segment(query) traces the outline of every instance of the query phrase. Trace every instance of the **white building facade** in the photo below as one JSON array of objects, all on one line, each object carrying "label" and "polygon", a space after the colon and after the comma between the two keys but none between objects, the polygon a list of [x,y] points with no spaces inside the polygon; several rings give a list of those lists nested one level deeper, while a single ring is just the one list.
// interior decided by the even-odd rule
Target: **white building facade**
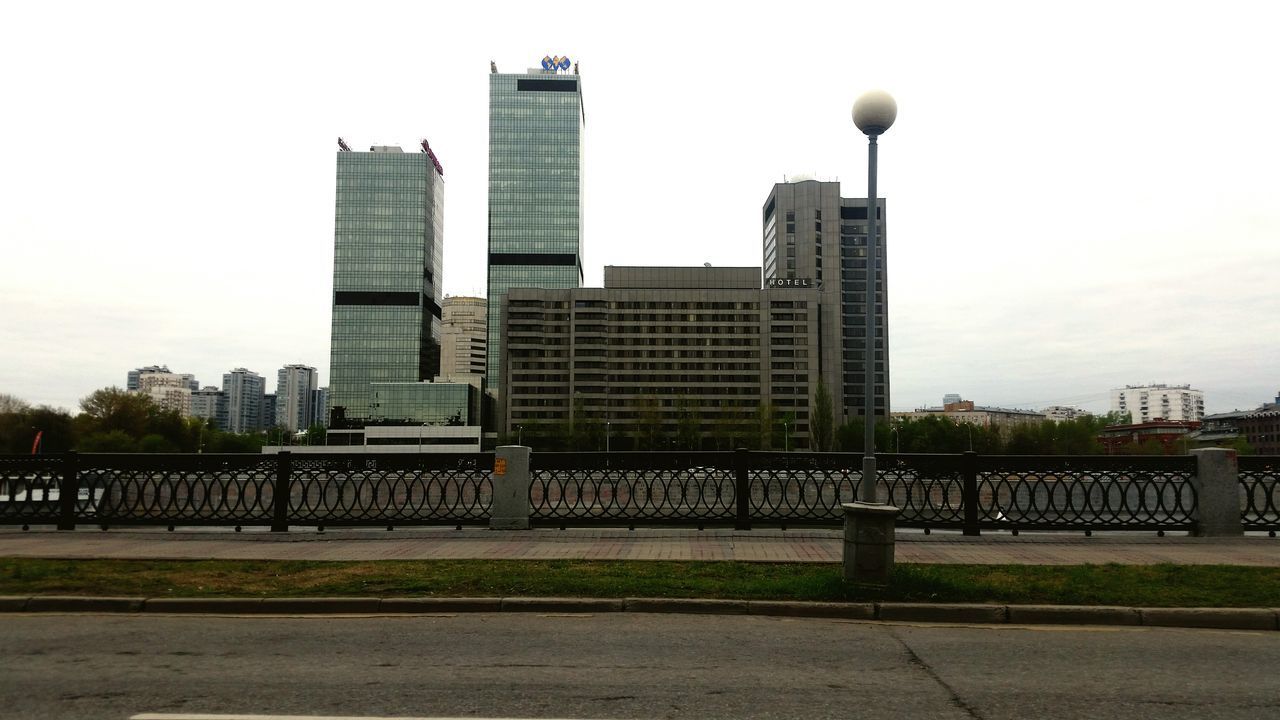
[{"label": "white building facade", "polygon": [[314,405],[317,401],[318,375],[316,368],[299,364],[291,364],[280,369],[277,374],[276,408],[272,420],[276,426],[285,428],[292,432],[306,430],[314,421],[318,411]]},{"label": "white building facade", "polygon": [[1144,423],[1156,420],[1183,421],[1201,421],[1204,416],[1204,395],[1202,391],[1183,385],[1152,384],[1111,389],[1110,411],[1130,415],[1132,424]]}]

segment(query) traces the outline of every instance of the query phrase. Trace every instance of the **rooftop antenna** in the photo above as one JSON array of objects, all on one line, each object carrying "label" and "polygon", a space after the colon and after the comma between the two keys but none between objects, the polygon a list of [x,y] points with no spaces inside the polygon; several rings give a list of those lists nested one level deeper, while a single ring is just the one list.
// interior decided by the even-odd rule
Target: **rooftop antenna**
[{"label": "rooftop antenna", "polygon": [[495,61],[491,60],[491,74],[497,74],[498,72],[497,66]]},{"label": "rooftop antenna", "polygon": [[704,262],[704,267],[709,268],[713,267],[711,266],[713,265],[709,262]]}]

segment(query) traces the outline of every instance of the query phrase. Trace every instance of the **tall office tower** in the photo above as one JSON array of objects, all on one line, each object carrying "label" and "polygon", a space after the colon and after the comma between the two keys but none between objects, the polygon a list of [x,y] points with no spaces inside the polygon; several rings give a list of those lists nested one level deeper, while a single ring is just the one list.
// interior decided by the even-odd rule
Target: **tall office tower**
[{"label": "tall office tower", "polygon": [[444,298],[443,311],[440,375],[447,378],[456,378],[460,376],[483,376],[486,370],[486,302],[484,298],[456,296]]},{"label": "tall office tower", "polygon": [[237,368],[223,375],[222,392],[226,395],[227,411],[227,425],[222,429],[235,433],[255,432],[263,428],[263,409],[265,390],[265,381],[263,377],[244,368]]},{"label": "tall office tower", "polygon": [[[807,179],[776,184],[763,206],[764,279],[767,287],[818,287],[821,306],[819,370],[832,398],[838,424],[863,415],[866,359],[866,315],[868,211],[865,199],[840,197],[840,184]],[[875,313],[874,415],[888,418],[889,401],[887,310],[886,205],[882,197],[878,201],[877,273]]]},{"label": "tall office tower", "polygon": [[443,169],[425,139],[419,153],[405,153],[398,147],[374,146],[367,152],[354,152],[340,139],[337,161],[330,398],[331,426],[358,427],[370,416],[371,382],[416,382],[430,379],[438,373],[441,306],[441,270],[443,231]]},{"label": "tall office tower", "polygon": [[318,375],[315,368],[299,364],[292,364],[281,368],[277,374],[276,411],[272,419],[274,424],[294,432],[307,429],[312,423],[316,413],[313,405],[318,384]]},{"label": "tall office tower", "polygon": [[316,389],[312,391],[311,409],[313,414],[309,417],[306,424],[308,428],[318,424],[324,426],[328,426],[328,416],[326,410],[328,406],[328,387]]},{"label": "tall office tower", "polygon": [[582,209],[581,178],[582,134],[585,121],[580,76],[567,58],[547,58],[542,61],[543,67],[518,74],[499,73],[494,65],[490,74],[487,358],[486,385],[495,393],[501,386],[501,304],[508,287],[576,288],[582,285]]}]

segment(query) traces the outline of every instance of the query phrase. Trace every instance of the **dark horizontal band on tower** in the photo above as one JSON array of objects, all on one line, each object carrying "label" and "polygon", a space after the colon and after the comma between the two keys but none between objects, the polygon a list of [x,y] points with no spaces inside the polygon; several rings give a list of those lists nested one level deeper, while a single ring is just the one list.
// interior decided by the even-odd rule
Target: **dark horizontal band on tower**
[{"label": "dark horizontal band on tower", "polygon": [[574,266],[578,265],[576,253],[489,253],[489,265],[560,266]]},{"label": "dark horizontal band on tower", "polygon": [[577,92],[577,80],[523,79],[517,80],[517,91],[542,91]]},{"label": "dark horizontal band on tower", "polygon": [[362,291],[334,291],[334,304],[338,306],[345,305],[400,306],[420,306],[422,294],[416,292]]}]

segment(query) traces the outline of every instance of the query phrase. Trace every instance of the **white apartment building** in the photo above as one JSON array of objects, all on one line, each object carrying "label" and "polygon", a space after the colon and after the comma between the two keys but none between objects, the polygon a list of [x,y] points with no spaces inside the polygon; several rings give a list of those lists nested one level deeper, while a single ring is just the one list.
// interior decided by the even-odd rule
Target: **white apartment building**
[{"label": "white apartment building", "polygon": [[1204,416],[1204,395],[1202,391],[1192,388],[1188,385],[1177,385],[1153,384],[1111,389],[1110,411],[1130,414],[1132,423],[1143,423],[1155,420],[1186,421],[1201,421]]},{"label": "white apartment building", "polygon": [[1047,418],[1052,421],[1068,421],[1080,417],[1091,415],[1089,412],[1075,407],[1069,406],[1054,405],[1042,409],[1041,412]]},{"label": "white apartment building", "polygon": [[314,367],[298,364],[290,364],[277,371],[276,407],[273,416],[266,420],[294,432],[305,430],[316,421],[317,416],[323,416],[324,410],[316,408],[318,384],[318,374]]},{"label": "white apartment building", "polygon": [[141,369],[137,376],[137,393],[149,396],[160,408],[174,411],[185,418],[191,414],[191,392],[190,383],[192,375],[178,374],[158,369]]}]

